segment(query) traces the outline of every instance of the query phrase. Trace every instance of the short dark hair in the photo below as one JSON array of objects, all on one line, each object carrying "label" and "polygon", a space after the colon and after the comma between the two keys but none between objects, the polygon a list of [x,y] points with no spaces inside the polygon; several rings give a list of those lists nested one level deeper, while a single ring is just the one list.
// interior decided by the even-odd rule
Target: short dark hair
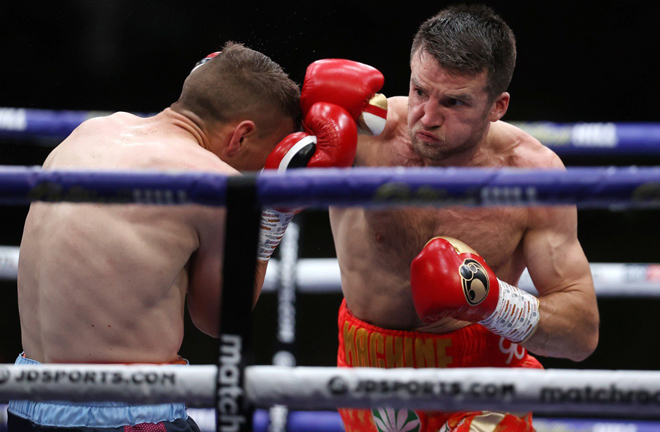
[{"label": "short dark hair", "polygon": [[414,39],[411,52],[411,62],[415,54],[426,53],[432,55],[443,69],[447,69],[450,73],[475,75],[487,71],[487,92],[492,100],[507,89],[512,77],[516,60],[516,46],[514,34],[505,21],[490,8],[484,5],[457,5],[449,7],[422,23]]},{"label": "short dark hair", "polygon": [[278,117],[284,116],[292,119],[294,128],[298,129],[301,122],[300,97],[300,90],[297,84],[290,79],[280,66],[264,54],[246,47],[240,43],[228,42],[223,46],[221,53],[193,70],[185,81],[179,100],[171,106],[177,111],[188,110],[196,114],[205,122],[218,122],[225,123],[243,117],[256,119],[255,124],[261,123],[260,132],[265,135],[279,126],[275,123]]}]

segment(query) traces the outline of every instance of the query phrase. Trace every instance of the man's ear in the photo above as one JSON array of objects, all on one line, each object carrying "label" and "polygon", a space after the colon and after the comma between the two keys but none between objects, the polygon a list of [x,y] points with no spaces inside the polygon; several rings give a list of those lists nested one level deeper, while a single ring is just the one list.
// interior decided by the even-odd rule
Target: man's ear
[{"label": "man's ear", "polygon": [[249,135],[254,133],[255,125],[253,121],[248,120],[244,120],[239,123],[234,129],[233,133],[230,138],[229,143],[227,147],[227,155],[231,157],[240,151],[245,140]]},{"label": "man's ear", "polygon": [[508,109],[509,104],[510,100],[510,94],[507,92],[502,92],[495,100],[488,115],[488,121],[494,122],[500,120],[504,115]]}]

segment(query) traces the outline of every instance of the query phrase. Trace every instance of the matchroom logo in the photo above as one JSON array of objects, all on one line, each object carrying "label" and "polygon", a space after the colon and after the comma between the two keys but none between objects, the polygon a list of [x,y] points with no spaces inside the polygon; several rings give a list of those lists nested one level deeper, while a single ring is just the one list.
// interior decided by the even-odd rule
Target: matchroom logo
[{"label": "matchroom logo", "polygon": [[488,296],[490,282],[488,275],[482,264],[471,258],[467,258],[459,268],[459,272],[465,297],[468,303],[473,306],[480,304]]}]

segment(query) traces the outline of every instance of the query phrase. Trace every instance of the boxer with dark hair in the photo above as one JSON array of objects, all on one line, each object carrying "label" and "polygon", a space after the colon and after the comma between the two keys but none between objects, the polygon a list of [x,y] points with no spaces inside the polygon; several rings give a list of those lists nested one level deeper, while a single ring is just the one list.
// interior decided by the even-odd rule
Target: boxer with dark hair
[{"label": "boxer with dark hair", "polygon": [[[361,208],[330,208],[330,216],[345,298],[339,314],[339,365],[351,367],[542,367],[526,350],[545,356],[562,357],[580,361],[590,355],[597,345],[599,319],[590,268],[577,237],[577,215],[574,206],[528,207],[369,210]],[[359,137],[355,166],[527,168],[564,169],[563,164],[553,152],[525,132],[502,121],[510,103],[508,88],[516,60],[515,38],[509,26],[489,8],[481,5],[448,7],[422,24],[414,40],[410,57],[411,77],[408,97],[389,98],[387,121],[382,135]],[[488,412],[446,413],[420,410],[340,410],[347,431],[413,430],[418,431],[532,431],[531,415]],[[539,294],[538,298],[515,287],[524,269],[528,269]]]}]

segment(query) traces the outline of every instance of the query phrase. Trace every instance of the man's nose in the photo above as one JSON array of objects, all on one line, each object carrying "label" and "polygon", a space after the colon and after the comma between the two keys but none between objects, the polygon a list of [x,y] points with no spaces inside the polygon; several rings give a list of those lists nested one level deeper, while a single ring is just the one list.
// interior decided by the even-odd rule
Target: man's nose
[{"label": "man's nose", "polygon": [[420,120],[422,124],[425,128],[429,129],[442,126],[444,123],[444,116],[441,108],[437,103],[429,102],[425,102],[422,108],[423,114]]}]

